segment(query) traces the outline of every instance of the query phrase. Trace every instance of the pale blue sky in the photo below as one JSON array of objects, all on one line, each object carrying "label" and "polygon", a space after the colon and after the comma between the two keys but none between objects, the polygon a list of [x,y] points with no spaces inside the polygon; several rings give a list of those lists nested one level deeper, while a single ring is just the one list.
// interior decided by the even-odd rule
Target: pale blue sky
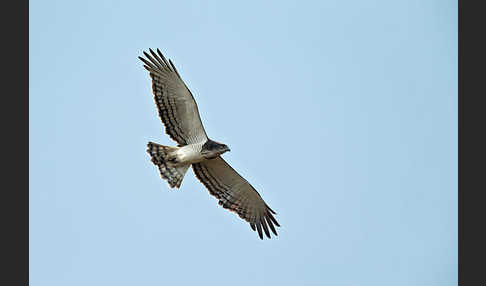
[{"label": "pale blue sky", "polygon": [[[30,1],[29,89],[30,93],[30,282],[32,286],[101,285],[309,285],[457,285],[457,1],[429,0],[332,1]],[[226,143],[232,150],[223,157],[258,190],[276,213],[281,226],[278,238],[261,241],[245,222],[221,207],[189,170],[180,190],[170,190],[145,152],[147,140],[175,146],[163,130],[153,102],[150,79],[137,57],[147,48],[160,48],[174,63],[196,98],[205,128],[211,138]]]}]

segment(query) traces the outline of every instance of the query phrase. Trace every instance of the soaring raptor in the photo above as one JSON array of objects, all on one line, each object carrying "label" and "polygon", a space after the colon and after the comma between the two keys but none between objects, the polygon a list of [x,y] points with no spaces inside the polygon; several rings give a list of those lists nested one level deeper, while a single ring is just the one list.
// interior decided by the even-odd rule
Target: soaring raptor
[{"label": "soaring raptor", "polygon": [[259,238],[263,240],[263,231],[267,237],[271,238],[269,229],[277,236],[274,225],[280,226],[274,217],[275,212],[267,205],[256,190],[220,156],[230,150],[227,145],[209,139],[202,124],[196,103],[190,91],[183,81],[171,60],[167,60],[157,48],[157,53],[150,49],[150,54],[143,52],[146,58],[139,57],[150,74],[155,103],[166,132],[172,139],[178,143],[178,147],[171,147],[149,142],[147,151],[151,158],[152,163],[157,166],[163,179],[167,181],[171,188],[179,188],[187,170],[191,166],[197,178],[208,189],[210,194],[216,197],[219,201],[219,205],[234,212],[249,223],[253,231],[258,231]]}]

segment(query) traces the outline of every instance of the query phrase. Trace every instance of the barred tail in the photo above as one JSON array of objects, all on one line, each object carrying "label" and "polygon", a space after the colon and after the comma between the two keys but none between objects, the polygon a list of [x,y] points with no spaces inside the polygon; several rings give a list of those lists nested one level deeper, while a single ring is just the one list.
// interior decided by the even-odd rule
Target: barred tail
[{"label": "barred tail", "polygon": [[152,163],[158,166],[161,176],[165,180],[166,180],[171,188],[179,188],[181,184],[186,172],[190,165],[186,165],[174,167],[170,166],[170,161],[173,155],[178,149],[178,147],[174,147],[166,146],[151,142],[149,142],[147,146],[147,151],[151,157]]}]

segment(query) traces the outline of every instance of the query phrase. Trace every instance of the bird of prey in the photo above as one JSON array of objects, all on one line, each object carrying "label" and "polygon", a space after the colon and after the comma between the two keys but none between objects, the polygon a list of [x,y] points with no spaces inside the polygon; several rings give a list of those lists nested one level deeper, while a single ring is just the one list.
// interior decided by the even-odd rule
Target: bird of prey
[{"label": "bird of prey", "polygon": [[178,143],[177,147],[166,146],[151,142],[147,145],[147,151],[151,158],[151,162],[157,166],[163,179],[167,181],[171,188],[180,188],[183,179],[190,165],[201,183],[208,189],[210,194],[217,198],[219,205],[234,212],[241,218],[248,222],[253,231],[258,231],[259,238],[263,240],[263,231],[267,237],[271,238],[269,229],[277,236],[275,226],[280,226],[274,217],[275,212],[268,206],[257,191],[220,156],[230,150],[228,146],[208,138],[200,118],[198,108],[192,94],[180,76],[172,61],[165,58],[158,48],[156,52],[149,48],[150,54],[144,51],[145,58],[139,57],[148,71],[152,80],[152,88],[155,102],[159,116],[165,126],[165,131],[172,139]]}]

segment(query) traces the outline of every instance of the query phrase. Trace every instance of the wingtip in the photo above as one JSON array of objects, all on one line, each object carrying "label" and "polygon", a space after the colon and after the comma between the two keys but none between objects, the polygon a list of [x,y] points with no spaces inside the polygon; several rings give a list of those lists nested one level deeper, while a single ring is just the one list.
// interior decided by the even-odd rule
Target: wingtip
[{"label": "wingtip", "polygon": [[263,234],[261,224],[257,222],[256,225],[259,237],[263,240]]},{"label": "wingtip", "polygon": [[268,238],[270,239],[271,238],[269,230],[265,219],[263,218],[261,218],[260,222],[262,225],[264,232],[267,237]]},{"label": "wingtip", "polygon": [[280,227],[280,225],[277,221],[273,216],[271,213],[267,213],[268,218],[270,218],[270,219],[276,226]]},{"label": "wingtip", "polygon": [[275,236],[279,236],[278,235],[274,226],[271,220],[272,219],[270,219],[267,217],[265,217],[265,219],[268,225]]}]

